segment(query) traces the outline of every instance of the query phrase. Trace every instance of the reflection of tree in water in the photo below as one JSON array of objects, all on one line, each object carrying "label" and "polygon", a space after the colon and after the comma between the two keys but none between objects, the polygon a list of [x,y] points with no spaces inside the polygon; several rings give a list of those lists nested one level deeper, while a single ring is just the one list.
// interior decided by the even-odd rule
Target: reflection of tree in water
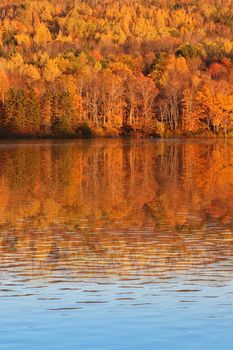
[{"label": "reflection of tree in water", "polygon": [[161,274],[167,271],[205,264],[229,257],[232,253],[233,227],[233,146],[229,141],[201,143],[160,142],[133,140],[93,140],[93,141],[30,143],[19,143],[15,146],[1,146],[0,159],[1,166],[0,171],[0,247],[2,264],[13,258],[18,262],[23,261],[34,268],[39,267],[44,270],[63,267],[89,275],[109,273],[118,273],[127,274],[135,269],[145,272],[147,268],[154,273]]}]

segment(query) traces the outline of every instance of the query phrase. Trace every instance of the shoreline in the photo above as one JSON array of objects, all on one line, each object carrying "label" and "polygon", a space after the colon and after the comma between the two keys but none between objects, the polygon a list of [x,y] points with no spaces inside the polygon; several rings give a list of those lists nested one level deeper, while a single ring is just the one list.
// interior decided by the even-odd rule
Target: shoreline
[{"label": "shoreline", "polygon": [[111,136],[109,135],[94,135],[90,137],[84,137],[68,135],[57,136],[53,135],[44,136],[32,135],[12,135],[4,136],[0,135],[0,143],[1,141],[36,140],[58,140],[62,141],[71,140],[86,140],[111,139],[146,140],[162,140],[160,141],[169,140],[224,140],[233,139],[233,136],[224,136],[220,135],[206,136],[197,135],[189,136],[183,135],[163,136],[159,137],[149,136],[138,136],[116,135]]}]

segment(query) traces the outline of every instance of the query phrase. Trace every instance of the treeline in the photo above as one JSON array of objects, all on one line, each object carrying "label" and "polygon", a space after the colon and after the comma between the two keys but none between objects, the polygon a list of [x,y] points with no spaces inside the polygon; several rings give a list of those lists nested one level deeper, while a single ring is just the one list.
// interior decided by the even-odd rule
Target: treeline
[{"label": "treeline", "polygon": [[233,135],[233,6],[231,1],[167,1],[145,0],[110,1],[88,0],[84,2],[80,0],[47,1],[30,0],[11,0],[1,2],[0,9],[0,131],[2,135],[61,136],[121,135],[164,136],[188,134],[213,135]]}]

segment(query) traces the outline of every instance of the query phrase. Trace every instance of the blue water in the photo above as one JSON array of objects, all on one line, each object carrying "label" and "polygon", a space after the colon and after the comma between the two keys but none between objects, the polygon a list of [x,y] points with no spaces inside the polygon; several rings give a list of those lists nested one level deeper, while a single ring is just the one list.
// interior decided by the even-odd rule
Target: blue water
[{"label": "blue water", "polygon": [[[9,291],[3,292],[1,289],[1,325],[0,336],[2,349],[112,349],[196,349],[232,349],[233,303],[233,282],[229,281],[209,286],[190,282],[189,276],[174,280],[169,283],[152,283],[146,284],[142,281],[133,282],[129,284],[119,280],[105,281],[106,284],[98,284],[94,282],[73,284],[72,282],[44,285],[38,286],[38,283],[29,284],[20,280],[16,282],[14,277],[8,280],[9,284],[13,283],[15,287],[9,286]],[[185,289],[191,292],[181,292]],[[90,291],[95,287],[95,292]]]},{"label": "blue water", "polygon": [[[87,145],[84,141],[65,144],[18,143],[11,147],[2,145],[0,181],[1,185],[0,198],[0,349],[23,350],[45,349],[52,350],[79,349],[112,350],[128,349],[227,350],[233,348],[233,231],[231,211],[232,179],[224,177],[226,166],[229,172],[232,168],[231,158],[226,159],[226,150],[222,145],[157,143],[140,141],[103,141],[99,140]],[[214,161],[217,146],[217,152],[224,151],[224,174],[218,173],[219,179],[203,179],[203,175]],[[174,157],[172,164],[166,163],[167,175],[158,165],[161,160],[161,145],[163,149],[164,159]],[[188,161],[188,168],[174,170],[174,166],[195,152],[196,156]],[[126,159],[131,156],[131,174],[121,175],[127,168]],[[145,169],[145,152],[150,161]],[[61,179],[63,173],[69,172],[69,178]],[[233,155],[232,146],[228,145],[228,154]],[[124,160],[115,161],[120,154],[125,156]],[[16,183],[14,174],[20,172],[20,176]],[[210,159],[205,157],[206,146]],[[62,159],[64,148],[67,152]],[[53,154],[53,149],[60,151]],[[81,173],[83,178],[78,182]]]}]

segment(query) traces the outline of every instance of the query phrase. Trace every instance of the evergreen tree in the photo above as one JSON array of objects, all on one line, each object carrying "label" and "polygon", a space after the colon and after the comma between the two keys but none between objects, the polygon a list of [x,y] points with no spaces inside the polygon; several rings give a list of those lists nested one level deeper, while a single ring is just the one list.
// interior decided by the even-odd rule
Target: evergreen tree
[{"label": "evergreen tree", "polygon": [[41,118],[42,116],[41,125],[41,133],[47,135],[48,135],[51,133],[52,121],[52,112],[53,114],[52,107],[52,94],[51,90],[47,88],[44,94],[41,99]]},{"label": "evergreen tree", "polygon": [[64,90],[64,91],[55,92],[55,93],[53,97],[53,109],[52,126],[52,130],[53,134],[58,135],[65,135],[72,134],[74,131],[72,127],[72,121],[74,114],[72,103],[72,99],[70,94],[68,91]]},{"label": "evergreen tree", "polygon": [[5,103],[5,109],[4,126],[5,130],[14,134],[23,134],[26,130],[25,131],[26,121],[25,104],[26,98],[25,91],[22,89],[15,89],[11,88],[8,92]]},{"label": "evergreen tree", "polygon": [[26,116],[25,125],[27,133],[31,134],[35,134],[39,133],[41,124],[41,115],[40,104],[38,98],[35,93],[35,90],[31,87],[27,92],[25,104],[25,118]]}]

